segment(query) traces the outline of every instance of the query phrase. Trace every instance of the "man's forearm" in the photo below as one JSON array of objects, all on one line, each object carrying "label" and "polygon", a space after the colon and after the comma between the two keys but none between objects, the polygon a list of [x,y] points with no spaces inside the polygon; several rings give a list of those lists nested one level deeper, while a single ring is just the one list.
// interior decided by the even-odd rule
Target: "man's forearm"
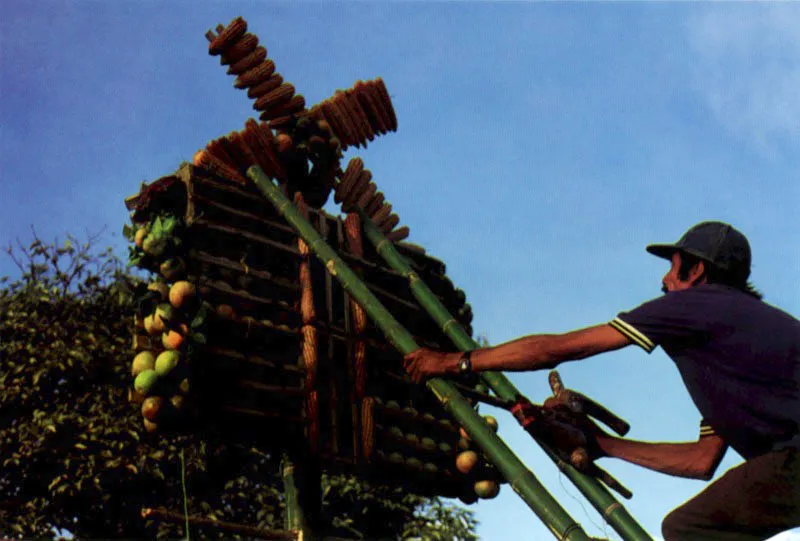
[{"label": "man's forearm", "polygon": [[527,336],[493,347],[485,348],[474,351],[471,358],[472,366],[475,371],[522,371],[554,368],[562,360],[553,354],[550,345],[557,335],[546,335],[542,334]]},{"label": "man's forearm", "polygon": [[710,480],[724,453],[725,447],[721,440],[709,440],[685,443],[649,443],[607,436],[597,439],[598,446],[610,457],[617,458],[656,471],[674,476]]}]

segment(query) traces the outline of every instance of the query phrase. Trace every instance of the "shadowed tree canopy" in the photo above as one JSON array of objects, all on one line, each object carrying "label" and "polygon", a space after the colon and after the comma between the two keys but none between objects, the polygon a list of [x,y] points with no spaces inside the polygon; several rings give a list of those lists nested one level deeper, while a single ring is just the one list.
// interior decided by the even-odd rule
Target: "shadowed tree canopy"
[{"label": "shadowed tree canopy", "polygon": [[[70,531],[78,538],[175,538],[185,535],[183,524],[141,519],[142,508],[161,508],[182,514],[184,504],[181,471],[184,460],[188,514],[266,529],[283,527],[284,506],[279,468],[280,458],[254,446],[226,441],[209,429],[202,433],[148,434],[142,428],[140,411],[126,399],[130,383],[131,333],[135,293],[142,281],[126,271],[110,249],[97,251],[97,236],[82,242],[70,235],[64,243],[45,244],[35,235],[31,245],[9,246],[6,251],[21,273],[15,281],[0,278],[0,536],[19,538],[52,538],[56,528]],[[323,476],[322,520],[331,527],[331,534],[356,539],[477,540],[473,513],[439,499],[407,494],[402,488],[370,486],[348,475]],[[235,538],[231,533],[197,526],[189,533],[199,538]]]}]

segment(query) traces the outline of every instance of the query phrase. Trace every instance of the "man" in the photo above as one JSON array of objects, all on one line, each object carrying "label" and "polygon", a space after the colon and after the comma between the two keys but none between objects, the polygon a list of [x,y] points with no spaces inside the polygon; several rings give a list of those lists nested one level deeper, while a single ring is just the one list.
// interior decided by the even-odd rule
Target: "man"
[{"label": "man", "polygon": [[618,316],[608,323],[560,335],[534,335],[469,353],[443,353],[422,349],[405,356],[406,369],[416,381],[430,376],[468,371],[510,371],[550,369],[563,362],[581,359],[634,344],[649,353],[660,345],[676,364],[686,387],[703,417],[699,440],[688,443],[647,443],[613,437],[599,430],[594,435],[598,455],[617,458],[671,475],[710,480],[729,445],[746,460],[729,471],[696,496],[670,513],[661,525],[665,540],[761,540],[800,524],[800,322],[792,316],[761,301],[761,296],[749,283],[751,255],[747,238],[728,224],[707,221],[690,228],[676,244],[648,245],[647,252],[671,261],[671,267],[662,280],[664,295]]}]

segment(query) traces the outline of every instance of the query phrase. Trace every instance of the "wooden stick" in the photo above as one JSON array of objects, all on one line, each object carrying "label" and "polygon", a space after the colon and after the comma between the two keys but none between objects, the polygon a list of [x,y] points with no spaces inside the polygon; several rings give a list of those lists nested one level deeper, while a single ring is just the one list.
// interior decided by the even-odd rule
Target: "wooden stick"
[{"label": "wooden stick", "polygon": [[[293,530],[267,530],[251,526],[223,521],[214,520],[209,518],[193,516],[189,516],[188,519],[191,525],[199,527],[207,527],[267,540],[294,540],[298,539],[297,531]],[[143,508],[140,515],[144,519],[154,519],[166,522],[182,523],[186,520],[185,516],[179,513],[172,512],[161,509]]]}]

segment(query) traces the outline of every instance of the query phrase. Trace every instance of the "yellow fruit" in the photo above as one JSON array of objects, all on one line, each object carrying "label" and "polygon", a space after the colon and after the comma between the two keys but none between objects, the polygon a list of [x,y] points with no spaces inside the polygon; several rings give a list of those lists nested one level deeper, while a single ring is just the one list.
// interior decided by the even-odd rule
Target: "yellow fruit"
[{"label": "yellow fruit", "polygon": [[156,396],[146,398],[142,404],[141,412],[143,416],[146,420],[155,421],[164,403],[164,398],[157,396]]},{"label": "yellow fruit", "polygon": [[479,458],[476,452],[472,451],[464,451],[457,456],[456,461],[456,469],[463,474],[467,474],[474,469],[478,462]]},{"label": "yellow fruit", "polygon": [[175,395],[170,398],[170,402],[175,409],[177,410],[181,410],[183,406],[185,399],[183,396],[179,395]]},{"label": "yellow fruit", "polygon": [[161,296],[161,300],[165,302],[168,298],[169,291],[169,287],[166,283],[158,281],[149,283],[147,290],[158,292]]},{"label": "yellow fruit", "polygon": [[475,483],[474,488],[475,493],[479,498],[484,499],[491,499],[497,496],[499,492],[499,486],[497,482],[489,480],[483,480]]},{"label": "yellow fruit", "polygon": [[153,369],[155,366],[155,359],[152,353],[148,351],[142,351],[135,356],[132,365],[132,376],[136,376],[146,369]]},{"label": "yellow fruit", "polygon": [[136,391],[145,395],[148,395],[151,389],[158,379],[157,373],[152,369],[145,369],[135,377],[134,386]]},{"label": "yellow fruit", "polygon": [[163,333],[162,336],[162,343],[165,348],[169,350],[175,350],[179,349],[185,340],[184,336],[180,333],[174,330],[170,330]]},{"label": "yellow fruit", "polygon": [[186,304],[191,299],[195,297],[196,293],[196,287],[191,283],[187,281],[178,281],[169,289],[169,300],[172,306],[176,308],[180,308]]},{"label": "yellow fruit", "polygon": [[165,323],[175,317],[175,312],[173,308],[170,304],[166,303],[162,303],[157,306],[154,317],[154,323],[160,323],[162,326],[162,331],[163,331]]},{"label": "yellow fruit", "polygon": [[154,369],[159,376],[165,376],[173,370],[177,365],[181,356],[176,350],[168,350],[159,354],[155,360]]},{"label": "yellow fruit", "polygon": [[160,333],[162,331],[157,331],[155,327],[154,315],[150,314],[144,318],[144,327],[146,331],[149,335],[155,335]]},{"label": "yellow fruit", "polygon": [[235,319],[236,315],[234,308],[232,306],[225,304],[219,304],[216,309],[217,314],[223,319],[230,320]]},{"label": "yellow fruit", "polygon": [[147,419],[143,419],[144,423],[145,430],[149,433],[153,433],[153,432],[157,431],[158,427],[156,423],[151,421]]},{"label": "yellow fruit", "polygon": [[135,234],[135,244],[138,248],[142,248],[143,242],[148,233],[146,229],[147,228],[141,227],[143,228],[138,229]]},{"label": "yellow fruit", "polygon": [[497,419],[492,416],[484,416],[484,419],[486,422],[494,432],[497,432],[498,428],[498,423]]},{"label": "yellow fruit", "polygon": [[181,258],[173,258],[162,263],[159,268],[161,275],[168,281],[172,281],[180,278],[185,271],[185,264]]}]

